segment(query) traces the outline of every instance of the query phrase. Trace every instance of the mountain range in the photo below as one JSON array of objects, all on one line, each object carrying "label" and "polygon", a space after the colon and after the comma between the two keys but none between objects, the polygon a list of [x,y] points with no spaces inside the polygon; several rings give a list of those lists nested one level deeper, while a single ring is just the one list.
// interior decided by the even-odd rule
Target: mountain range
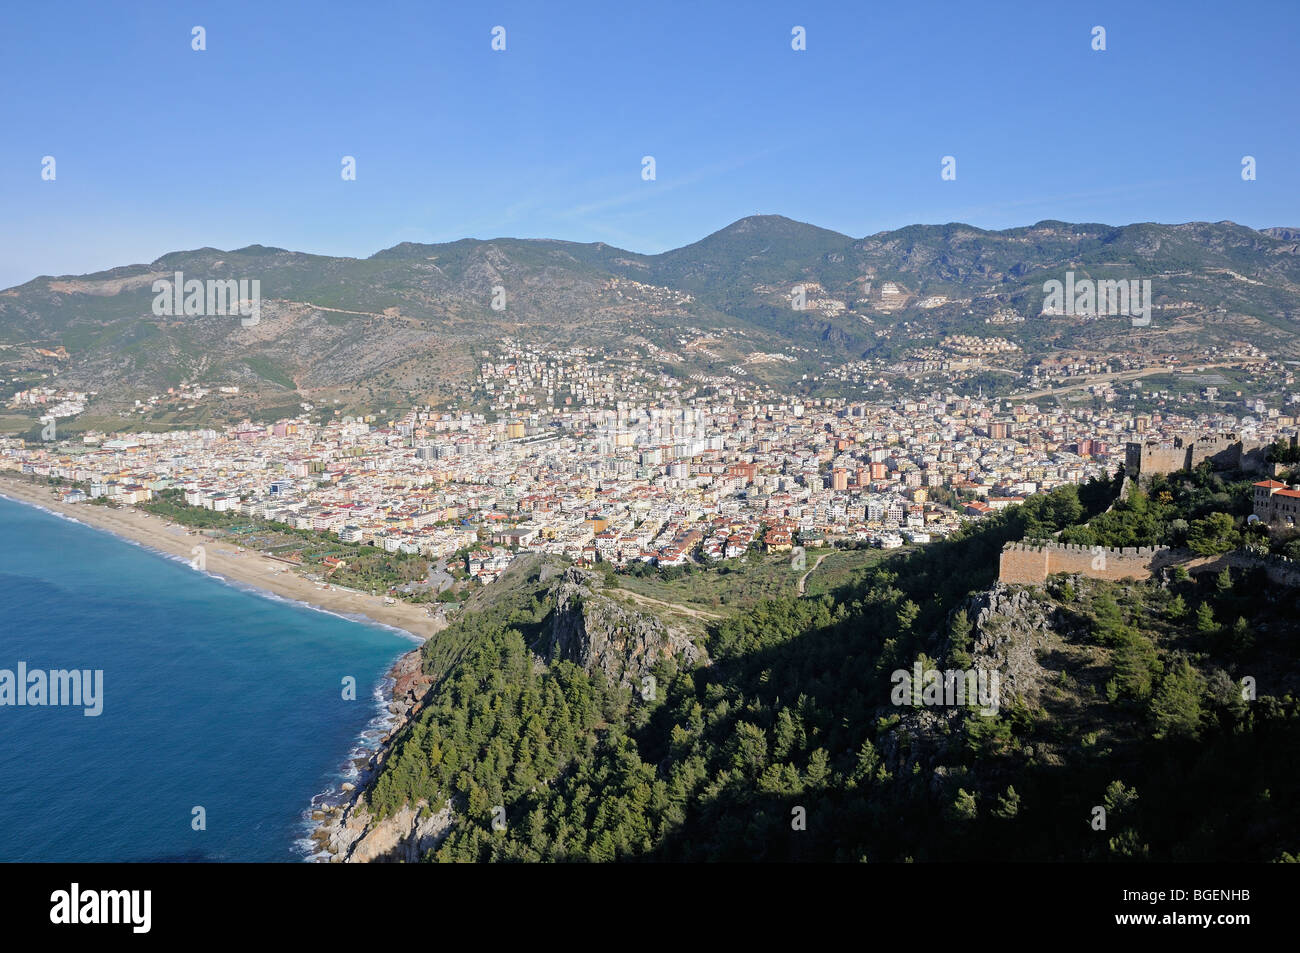
[{"label": "mountain range", "polygon": [[[395,401],[443,404],[464,393],[483,355],[505,337],[527,346],[584,347],[597,357],[620,354],[682,377],[733,373],[738,364],[755,383],[796,390],[820,371],[854,361],[894,361],[954,334],[996,335],[1015,341],[1025,362],[1060,348],[1090,353],[1183,352],[1247,343],[1282,358],[1300,356],[1300,228],[1252,229],[1229,222],[1114,226],[1050,221],[995,232],[961,224],[911,226],[858,238],[773,215],[746,217],[693,244],[652,256],[601,244],[503,238],[434,244],[403,243],[363,259],[316,255],[257,245],[226,251],[210,248],[173,252],[153,261],[80,276],[40,277],[0,293],[0,373],[10,394],[56,372],[60,387],[97,392],[102,402],[126,402],[185,383],[238,385],[249,407],[334,399],[353,407]],[[1144,329],[1123,321],[1041,316],[1044,283],[1069,271],[1079,278],[1152,279],[1156,319]],[[185,279],[258,279],[262,314],[253,327],[229,316],[156,316],[153,283],[181,272]],[[752,361],[755,355],[784,355],[780,361]],[[806,303],[800,311],[791,304],[800,290]]]}]

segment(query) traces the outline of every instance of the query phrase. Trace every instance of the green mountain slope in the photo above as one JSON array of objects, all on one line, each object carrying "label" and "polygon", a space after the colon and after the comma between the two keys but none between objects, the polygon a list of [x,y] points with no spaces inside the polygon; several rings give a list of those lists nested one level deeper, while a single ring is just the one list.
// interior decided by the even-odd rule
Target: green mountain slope
[{"label": "green mountain slope", "polygon": [[[313,255],[260,246],[173,252],[156,261],[83,276],[42,277],[0,293],[0,364],[14,380],[48,369],[32,348],[68,350],[56,369],[67,387],[98,391],[106,400],[127,400],[182,381],[235,383],[255,397],[283,406],[287,387],[306,400],[367,392],[376,400],[441,401],[464,389],[480,350],[507,336],[534,344],[582,345],[606,352],[626,347],[631,338],[674,352],[684,329],[717,337],[706,354],[692,350],[678,363],[644,348],[640,359],[679,374],[720,373],[750,352],[787,352],[791,359],[749,371],[776,386],[794,386],[808,371],[869,357],[892,358],[953,333],[988,334],[987,317],[1012,312],[1028,319],[998,332],[1022,345],[1024,359],[1073,347],[1100,354],[1179,350],[1189,353],[1245,341],[1284,359],[1300,356],[1300,243],[1293,229],[1251,230],[1229,222],[1115,226],[1049,221],[993,232],[960,224],[918,225],[857,239],[778,216],[753,216],[732,224],[689,246],[648,256],[604,245],[544,240],[464,240],[440,245],[402,244],[363,259]],[[1070,270],[1077,278],[1151,279],[1158,317],[1150,328],[1132,328],[1128,322],[1039,317],[1043,282]],[[254,328],[228,316],[155,317],[151,284],[181,271],[187,279],[259,279],[263,320]],[[790,306],[797,285],[815,302],[801,312]],[[505,308],[492,308],[496,288],[504,290]]]}]

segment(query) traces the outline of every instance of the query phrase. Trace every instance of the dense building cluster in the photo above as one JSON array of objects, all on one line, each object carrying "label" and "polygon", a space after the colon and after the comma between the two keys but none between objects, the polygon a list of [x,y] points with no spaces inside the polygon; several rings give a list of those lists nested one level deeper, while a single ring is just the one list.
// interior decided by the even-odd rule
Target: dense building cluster
[{"label": "dense building cluster", "polygon": [[[504,569],[503,553],[540,550],[587,562],[681,564],[693,558],[742,558],[757,544],[772,551],[858,540],[889,548],[945,535],[969,520],[1055,487],[1113,473],[1125,459],[1127,444],[1236,428],[1258,443],[1294,432],[1294,417],[1279,416],[1243,423],[1235,418],[1193,419],[1056,409],[944,393],[883,407],[838,399],[768,402],[732,393],[659,404],[622,400],[612,408],[530,409],[495,416],[415,409],[389,422],[346,417],[322,425],[298,418],[265,425],[110,436],[101,434],[36,446],[15,439],[0,443],[0,468],[65,479],[124,504],[145,502],[164,489],[180,490],[190,505],[265,518],[385,549],[441,557],[467,550],[472,573],[489,578]],[[549,380],[544,363],[507,365],[505,373]]]}]

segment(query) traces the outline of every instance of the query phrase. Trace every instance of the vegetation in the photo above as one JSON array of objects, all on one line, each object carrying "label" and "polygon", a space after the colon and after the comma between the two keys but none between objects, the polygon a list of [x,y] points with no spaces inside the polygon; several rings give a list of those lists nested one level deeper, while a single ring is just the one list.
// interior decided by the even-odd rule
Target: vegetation
[{"label": "vegetation", "polygon": [[[886,558],[888,551],[876,549],[808,549],[805,555],[806,568],[801,570],[793,569],[790,553],[765,555],[753,547],[748,558],[723,560],[715,564],[688,564],[678,567],[656,568],[647,563],[635,563],[625,572],[610,572],[609,583],[652,598],[709,609],[751,607],[763,599],[797,594],[799,579],[810,569],[805,585],[809,593],[828,592],[847,581],[860,569]],[[818,566],[818,558],[824,555],[825,559]]]},{"label": "vegetation", "polygon": [[1267,457],[1267,461],[1285,464],[1300,464],[1300,444],[1292,442],[1285,442],[1279,439],[1270,447]]},{"label": "vegetation", "polygon": [[[1067,526],[1059,535],[1060,542],[1111,547],[1138,546],[1185,546],[1199,555],[1213,555],[1227,552],[1253,540],[1263,540],[1264,527],[1252,528],[1246,524],[1252,509],[1252,486],[1249,480],[1228,481],[1205,465],[1191,472],[1155,477],[1143,488],[1132,486],[1124,498],[1116,500],[1110,508],[1084,523]],[[1060,516],[1068,519],[1071,513],[1063,512]]]},{"label": "vegetation", "polygon": [[[847,380],[824,374],[825,366],[880,358],[892,394],[929,393],[937,384],[1007,396],[1027,383],[1025,369],[1060,348],[1146,357],[1154,364],[1168,353],[1169,337],[1155,328],[1137,336],[1128,322],[1027,321],[1015,327],[1020,354],[998,367],[915,374],[888,367],[948,334],[989,334],[988,318],[1005,309],[1026,317],[1040,313],[1044,281],[1074,270],[1079,278],[1116,279],[1179,273],[1178,298],[1188,304],[1168,316],[1188,325],[1177,346],[1181,363],[1194,365],[1208,349],[1246,340],[1281,360],[1295,358],[1291,315],[1300,307],[1300,265],[1283,238],[1228,223],[1165,226],[1148,223],[1120,226],[1050,222],[993,232],[958,224],[914,226],[859,239],[776,216],[753,216],[665,254],[645,255],[605,245],[498,238],[431,245],[403,243],[364,259],[328,257],[257,247],[172,252],[152,265],[202,279],[261,274],[265,297],[330,308],[245,336],[238,321],[159,320],[150,315],[151,291],[148,281],[126,281],[116,294],[92,294],[94,283],[145,277],[151,266],[139,264],[76,278],[39,278],[13,289],[0,317],[0,341],[66,346],[70,358],[59,368],[100,393],[94,411],[129,426],[164,426],[171,414],[163,407],[136,414],[132,400],[187,382],[240,384],[238,398],[205,401],[195,413],[236,421],[248,416],[267,420],[266,406],[297,406],[295,381],[311,380],[313,401],[346,413],[408,401],[474,407],[465,385],[475,363],[465,358],[523,323],[539,344],[563,346],[574,341],[612,354],[627,345],[628,315],[610,308],[603,291],[609,281],[630,277],[693,299],[682,314],[638,308],[637,331],[658,347],[674,350],[683,319],[706,332],[741,331],[749,349],[786,353],[793,361],[749,366],[753,379],[809,396],[879,394],[874,372]],[[488,263],[514,273],[522,315],[499,316],[483,302],[480,277]],[[814,281],[847,311],[791,320],[789,288]],[[656,361],[656,371],[684,379],[721,370],[732,359],[687,352],[676,362]],[[0,361],[5,381],[26,380],[56,369],[17,350]],[[1244,381],[1254,391],[1262,382],[1240,368],[1215,367],[1225,394]],[[910,299],[903,309],[882,308],[878,290],[885,281],[900,283]],[[1196,387],[1190,374],[1153,377],[1152,386],[1181,396]],[[410,339],[394,334],[384,311],[400,308]],[[1249,283],[1223,284],[1225,267],[1253,277]],[[936,294],[953,299],[941,308],[921,308],[919,302]],[[10,432],[28,431],[29,422],[13,418]],[[878,277],[869,292],[860,280],[867,273]],[[1218,312],[1253,320],[1217,319]]]},{"label": "vegetation", "polygon": [[[1300,779],[1294,759],[1275,757],[1300,743],[1292,608],[1255,574],[1186,575],[1131,586],[1058,577],[1033,597],[1068,636],[1039,658],[1051,675],[1035,696],[1015,699],[990,718],[962,708],[924,712],[889,704],[890,673],[914,663],[967,667],[975,650],[969,595],[990,586],[1003,541],[1062,531],[1103,541],[1165,539],[1180,519],[1189,537],[1216,548],[1227,529],[1202,509],[1223,493],[1230,503],[1240,491],[1191,478],[1154,487],[1101,517],[1115,485],[1063,489],[1001,512],[949,541],[898,554],[862,570],[832,594],[764,599],[710,629],[708,666],[658,665],[656,693],[648,697],[564,662],[538,667],[532,653],[550,613],[535,580],[464,616],[426,646],[426,666],[438,679],[430,705],[402,735],[368,798],[381,817],[405,803],[453,801],[459,820],[432,860],[869,860],[1033,859],[1272,860],[1295,854],[1300,835],[1294,810]],[[1106,829],[1091,827],[1095,807],[1106,809]]]},{"label": "vegetation", "polygon": [[[163,490],[153,501],[140,505],[141,509],[179,524],[200,530],[209,535],[286,560],[305,570],[328,577],[331,583],[358,590],[382,592],[417,603],[428,602],[439,598],[439,593],[421,583],[429,576],[431,561],[419,554],[391,553],[378,547],[355,542],[345,542],[336,537],[230,511],[218,512],[186,504],[179,490]],[[327,565],[326,558],[342,561]],[[442,601],[457,598],[450,593]]]}]

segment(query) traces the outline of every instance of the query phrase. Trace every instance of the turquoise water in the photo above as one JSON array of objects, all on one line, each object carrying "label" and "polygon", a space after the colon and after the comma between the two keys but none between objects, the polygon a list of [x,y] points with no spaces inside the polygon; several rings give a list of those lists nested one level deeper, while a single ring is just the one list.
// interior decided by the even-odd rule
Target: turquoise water
[{"label": "turquoise water", "polygon": [[[0,707],[0,861],[291,861],[305,858],[306,812],[314,800],[345,781],[352,755],[375,744],[382,725],[379,686],[395,658],[414,647],[412,638],[228,585],[175,560],[35,508],[0,499],[0,668],[103,670],[103,711],[88,718],[80,707]],[[356,678],[356,701],[343,699],[343,677]],[[191,828],[196,805],[206,812],[206,831]]]}]

